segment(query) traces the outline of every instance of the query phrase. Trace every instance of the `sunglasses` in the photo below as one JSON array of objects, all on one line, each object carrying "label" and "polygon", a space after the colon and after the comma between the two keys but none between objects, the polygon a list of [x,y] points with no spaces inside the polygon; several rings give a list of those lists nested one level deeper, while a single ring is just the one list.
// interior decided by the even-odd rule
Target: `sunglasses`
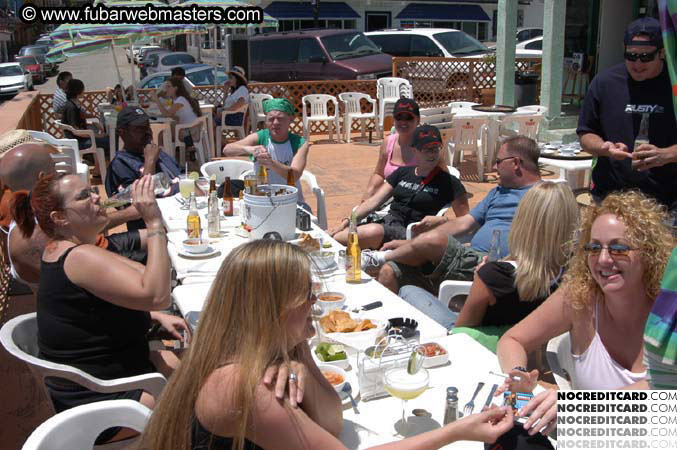
[{"label": "sunglasses", "polygon": [[497,158],[496,161],[496,166],[500,165],[502,162],[511,159],[518,158],[520,157],[514,156],[509,156],[507,157],[501,158]]},{"label": "sunglasses", "polygon": [[625,244],[611,244],[607,246],[604,246],[598,243],[587,243],[583,248],[586,253],[591,256],[596,256],[600,255],[603,249],[607,250],[610,256],[614,257],[622,256],[626,258],[631,250],[638,250]]},{"label": "sunglasses", "polygon": [[419,149],[420,152],[424,154],[430,154],[430,155],[439,153],[442,147],[441,145],[433,145],[435,146],[426,147]]},{"label": "sunglasses", "polygon": [[414,116],[406,114],[399,114],[401,115],[394,116],[395,120],[400,121],[412,121],[415,119]]},{"label": "sunglasses", "polygon": [[658,53],[659,49],[657,49],[652,52],[638,53],[625,51],[624,55],[625,59],[629,61],[634,62],[638,60],[645,63],[650,62],[654,60],[657,53]]}]

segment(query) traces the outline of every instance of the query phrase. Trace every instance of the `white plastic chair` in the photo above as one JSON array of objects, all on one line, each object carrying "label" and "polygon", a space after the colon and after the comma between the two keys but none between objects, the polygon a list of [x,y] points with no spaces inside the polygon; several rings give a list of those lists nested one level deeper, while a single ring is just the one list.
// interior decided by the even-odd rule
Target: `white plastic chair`
[{"label": "white plastic chair", "polygon": [[537,141],[541,125],[545,118],[542,114],[534,113],[529,114],[514,114],[503,117],[500,121],[500,135],[505,136],[511,136],[520,135],[528,137]]},{"label": "white plastic chair", "polygon": [[217,185],[222,184],[227,176],[233,179],[244,179],[244,175],[248,172],[254,170],[254,162],[236,159],[225,159],[221,160],[211,161],[201,165],[200,170],[203,176],[208,178],[213,175],[215,175]]},{"label": "white plastic chair", "polygon": [[[133,429],[139,433],[143,432],[152,412],[149,408],[133,400],[110,400],[82,405],[66,410],[48,419],[35,429],[24,444],[21,450],[58,450],[67,449],[78,450],[91,449],[100,433],[111,427],[123,427]],[[139,439],[137,438],[121,441],[126,447]],[[111,447],[109,446],[97,446],[96,448]]]},{"label": "white plastic chair", "polygon": [[[365,136],[365,127],[367,119],[376,119],[377,111],[377,107],[376,102],[370,95],[356,92],[348,92],[337,95],[344,104],[344,124],[345,142],[350,143],[352,120],[361,120],[361,135],[364,140]],[[361,109],[361,99],[364,99],[372,105],[372,111],[363,113]],[[381,128],[377,128],[378,137],[382,137],[382,132]]]},{"label": "white plastic chair", "polygon": [[404,97],[413,99],[413,90],[411,85],[407,79],[394,77],[385,77],[377,80],[377,92],[379,123],[379,129],[383,134],[385,115],[392,115],[392,110],[395,104],[400,98]]},{"label": "white plastic chair", "polygon": [[261,122],[265,122],[265,114],[263,111],[263,101],[269,99],[273,99],[272,95],[260,93],[250,93],[249,96],[251,108],[250,113],[250,120],[251,124],[250,129],[253,133],[258,130],[258,124]]},{"label": "white plastic chair", "polygon": [[307,184],[311,189],[316,197],[317,211],[315,211],[317,220],[316,221],[317,225],[325,231],[328,227],[328,223],[327,214],[325,193],[321,187],[320,187],[314,174],[305,169],[301,177],[301,181]]},{"label": "white plastic chair", "polygon": [[477,160],[477,171],[480,181],[484,181],[484,169],[487,140],[487,135],[488,117],[468,117],[462,118],[458,117],[452,119],[453,126],[454,130],[453,139],[449,147],[450,154],[449,155],[451,165],[455,167],[457,159],[462,162],[467,152],[475,153]]},{"label": "white plastic chair", "polygon": [[38,131],[28,130],[29,135],[33,138],[52,145],[56,147],[61,152],[58,154],[51,154],[52,158],[57,166],[57,172],[65,171],[79,175],[84,182],[89,184],[89,166],[81,162],[78,143],[76,139],[58,139],[48,133]]},{"label": "white plastic chair", "polygon": [[[85,130],[78,130],[59,121],[55,121],[55,125],[63,132],[65,137],[65,131],[69,131],[74,135],[80,137],[89,138],[91,143],[90,147],[83,149],[79,149],[80,158],[85,154],[91,154],[95,155],[96,167],[97,165],[102,180],[105,180],[107,171],[107,166],[104,149],[96,146],[95,135],[93,131],[89,129]],[[114,158],[115,150],[111,148],[111,158]]]},{"label": "white plastic chair", "polygon": [[546,352],[546,359],[560,390],[572,390],[576,383],[571,350],[570,334],[567,332],[553,338],[548,342]]},{"label": "white plastic chair", "polygon": [[472,284],[472,282],[470,281],[444,280],[441,284],[439,288],[438,295],[438,300],[444,305],[448,306],[451,301],[455,296],[460,295],[469,295]]},{"label": "white plastic chair", "polygon": [[517,107],[516,112],[513,114],[528,113],[534,113],[543,115],[547,115],[548,109],[547,107],[539,105],[526,105],[528,106]]},{"label": "white plastic chair", "polygon": [[212,153],[210,146],[210,142],[208,134],[208,121],[206,115],[202,115],[192,122],[193,123],[176,125],[175,130],[174,142],[179,151],[179,156],[181,168],[185,165],[186,144],[179,138],[181,130],[188,130],[199,125],[200,127],[200,139],[193,142],[196,150],[198,163],[201,165],[207,162],[206,155],[211,155]]},{"label": "white plastic chair", "polygon": [[[406,229],[406,233],[405,238],[410,241],[413,237],[413,227],[419,223],[421,222],[413,222],[408,225]],[[439,217],[445,215],[449,208],[450,207],[444,207],[435,215]]]},{"label": "white plastic chair", "polygon": [[[216,154],[219,155],[222,150],[222,142],[223,136],[227,134],[230,131],[234,131],[241,140],[246,136],[246,132],[245,128],[246,120],[246,114],[249,107],[249,103],[245,103],[239,108],[232,111],[222,111],[221,121],[221,125],[216,128]],[[232,114],[236,114],[239,113],[244,113],[241,125],[226,125],[226,116]]]},{"label": "white plastic chair", "polygon": [[38,335],[36,313],[30,313],[13,318],[4,324],[0,330],[0,342],[8,353],[25,362],[35,377],[39,379],[44,391],[46,398],[50,399],[50,404],[53,408],[50,395],[44,382],[45,378],[52,377],[69,380],[90,390],[101,393],[113,393],[141,389],[147,392],[157,399],[166,383],[165,377],[159,373],[152,373],[110,380],[103,380],[90,375],[81,370],[71,366],[51,362],[38,358]]},{"label": "white plastic chair", "polygon": [[476,103],[467,101],[454,101],[447,104],[450,108],[452,113],[458,114],[472,110],[472,106],[476,106],[480,103]]},{"label": "white plastic chair", "polygon": [[[310,122],[315,121],[326,122],[329,129],[329,139],[332,140],[333,133],[332,122],[336,132],[337,138],[337,142],[340,141],[340,135],[339,112],[338,103],[336,97],[324,94],[307,95],[302,97],[302,119],[305,141],[309,140]],[[328,102],[334,103],[334,115],[328,115]],[[310,113],[308,113],[307,102],[310,106]]]}]

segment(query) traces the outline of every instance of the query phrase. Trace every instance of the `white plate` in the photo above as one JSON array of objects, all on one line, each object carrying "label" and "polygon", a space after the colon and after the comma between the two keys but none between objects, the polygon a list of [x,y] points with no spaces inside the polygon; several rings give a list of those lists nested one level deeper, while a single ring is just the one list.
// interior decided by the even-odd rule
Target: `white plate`
[{"label": "white plate", "polygon": [[[333,366],[339,367],[347,371],[350,366],[350,362],[349,357],[343,360],[331,361],[321,361],[318,357],[315,351],[317,344],[316,344],[311,347],[311,353],[314,360],[316,364],[332,365]],[[347,354],[347,347],[345,350]]]},{"label": "white plate", "polygon": [[193,253],[189,252],[184,249],[177,246],[177,253],[181,256],[185,258],[194,259],[198,259],[210,257],[219,254],[220,250],[213,247],[208,247],[207,251],[202,253]]}]

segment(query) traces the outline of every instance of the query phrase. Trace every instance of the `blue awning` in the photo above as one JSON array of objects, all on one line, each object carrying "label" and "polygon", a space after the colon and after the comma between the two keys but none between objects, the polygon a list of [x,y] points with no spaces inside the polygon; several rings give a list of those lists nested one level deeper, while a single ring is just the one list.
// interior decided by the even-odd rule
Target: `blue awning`
[{"label": "blue awning", "polygon": [[479,5],[452,5],[430,4],[411,3],[404,8],[396,17],[396,19],[419,19],[445,21],[492,21],[489,17]]},{"label": "blue awning", "polygon": [[[271,16],[277,19],[313,19],[313,7],[310,2],[297,2],[275,1],[263,10]],[[319,14],[319,19],[356,19],[361,16],[345,2],[330,2],[320,1]]]}]

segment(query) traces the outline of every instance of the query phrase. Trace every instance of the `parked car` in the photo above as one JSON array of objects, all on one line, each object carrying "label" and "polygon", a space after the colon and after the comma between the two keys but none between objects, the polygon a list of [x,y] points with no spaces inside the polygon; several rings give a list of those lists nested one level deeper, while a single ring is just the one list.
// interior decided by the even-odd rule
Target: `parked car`
[{"label": "parked car", "polygon": [[27,90],[33,90],[33,81],[31,73],[25,70],[20,64],[15,62],[16,63],[4,63],[0,64],[0,95],[3,96],[15,95],[20,92]]},{"label": "parked car", "polygon": [[521,42],[516,45],[516,58],[542,58],[542,50],[543,36],[538,37]]},{"label": "parked car", "polygon": [[518,43],[532,39],[543,35],[543,29],[538,27],[522,27],[517,29],[516,39]]},{"label": "parked car", "polygon": [[166,48],[152,48],[147,50],[143,52],[143,56],[140,51],[140,53],[138,65],[142,78],[148,75],[147,67],[151,60],[151,56],[158,53],[170,53]]},{"label": "parked car", "polygon": [[146,55],[146,53],[152,50],[159,50],[170,51],[158,45],[146,45],[140,47],[138,52],[135,56],[135,63],[140,64],[138,63],[142,62]]},{"label": "parked car", "polygon": [[[199,86],[218,85],[223,84],[227,78],[227,74],[223,68],[216,68],[216,76],[212,66],[205,64],[187,64],[182,66],[186,72],[186,79],[191,87]],[[137,89],[153,89],[160,88],[164,82],[171,76],[171,71],[165,71],[161,72],[157,72],[147,76],[137,83]]]},{"label": "parked car", "polygon": [[460,30],[445,28],[417,28],[413,29],[392,29],[365,33],[383,52],[393,56],[406,57],[481,57],[492,52],[492,51],[470,35]]},{"label": "parked car", "polygon": [[166,71],[170,70],[174,67],[189,64],[196,63],[195,58],[190,54],[186,52],[171,52],[165,53],[159,52],[150,55],[146,60],[145,67],[147,74]]},{"label": "parked car", "polygon": [[42,56],[42,62],[41,62],[44,66],[44,70],[46,74],[55,74],[58,69],[58,65],[55,63],[47,62],[44,58],[49,50],[49,46],[45,45],[32,45],[28,46],[25,46],[20,49],[18,56]]},{"label": "parked car", "polygon": [[37,83],[40,84],[45,82],[47,77],[44,67],[43,63],[44,61],[44,57],[40,55],[36,56],[18,56],[14,59],[22,66],[24,70],[29,72],[32,76],[33,83]]},{"label": "parked car", "polygon": [[374,79],[391,75],[392,58],[382,53],[362,32],[355,30],[337,30],[312,30],[263,34],[250,38],[250,57],[251,79],[263,82],[340,79]]},{"label": "parked car", "polygon": [[160,48],[159,46],[146,44],[132,44],[131,46],[126,48],[126,55],[128,63],[134,62],[134,64],[138,63],[138,55],[142,47],[156,48]]}]

